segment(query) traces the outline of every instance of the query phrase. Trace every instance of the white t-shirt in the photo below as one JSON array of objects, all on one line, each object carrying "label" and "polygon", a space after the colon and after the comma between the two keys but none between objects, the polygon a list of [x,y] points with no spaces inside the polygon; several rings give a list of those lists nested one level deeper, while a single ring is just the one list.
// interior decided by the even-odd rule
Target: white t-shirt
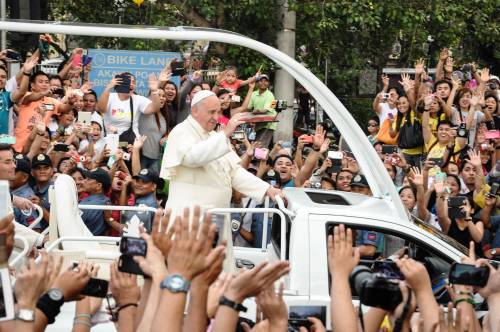
[{"label": "white t-shirt", "polygon": [[389,114],[392,114],[394,117],[395,118],[397,114],[397,107],[393,108],[390,108],[388,103],[380,103],[379,106],[380,109],[379,118],[380,125],[383,125],[382,124],[387,118]]},{"label": "white t-shirt", "polygon": [[[468,142],[469,146],[474,146],[475,139],[476,133],[480,123],[481,123],[485,121],[485,117],[484,113],[480,111],[476,111],[474,115],[474,118],[470,129],[469,130],[469,135]],[[456,125],[458,125],[463,122],[465,123],[468,115],[469,111],[460,113],[458,109],[453,109],[452,112],[452,123]]]},{"label": "white t-shirt", "polygon": [[[130,108],[130,99],[120,100],[117,93],[110,93],[108,101],[107,110],[104,116],[104,121],[107,131],[111,127],[116,128],[118,134],[121,134],[130,128],[131,115]],[[133,121],[133,130],[137,137],[139,136],[138,121],[140,114],[144,112],[147,107],[151,102],[151,100],[141,95],[132,95],[134,116]]]}]

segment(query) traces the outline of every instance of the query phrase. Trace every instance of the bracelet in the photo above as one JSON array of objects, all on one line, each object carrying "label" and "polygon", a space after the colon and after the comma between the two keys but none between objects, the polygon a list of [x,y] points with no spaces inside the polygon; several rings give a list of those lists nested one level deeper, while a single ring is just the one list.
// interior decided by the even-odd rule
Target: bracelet
[{"label": "bracelet", "polygon": [[75,320],[77,320],[79,318],[88,318],[89,320],[93,317],[89,314],[76,314],[75,317],[74,321]]},{"label": "bracelet", "polygon": [[75,319],[73,325],[77,325],[79,324],[84,325],[90,328],[92,327],[92,324],[89,322],[83,320],[79,320]]},{"label": "bracelet", "polygon": [[116,311],[117,313],[121,311],[121,310],[126,308],[130,306],[138,307],[138,304],[136,303],[129,303],[122,305],[118,307]]},{"label": "bracelet", "polygon": [[454,301],[455,308],[459,303],[463,302],[466,302],[472,305],[472,306],[476,306],[476,304],[474,300],[470,297],[465,297],[467,298],[461,298]]}]

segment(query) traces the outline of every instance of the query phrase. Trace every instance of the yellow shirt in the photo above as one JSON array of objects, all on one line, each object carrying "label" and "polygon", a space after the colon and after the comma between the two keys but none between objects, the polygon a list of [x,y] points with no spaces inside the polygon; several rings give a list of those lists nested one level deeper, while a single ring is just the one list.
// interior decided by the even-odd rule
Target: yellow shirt
[{"label": "yellow shirt", "polygon": [[[446,144],[442,145],[438,142],[436,137],[433,133],[431,137],[431,138],[428,143],[425,144],[426,149],[428,152],[427,158],[443,158],[447,148]],[[455,138],[455,142],[453,154],[454,154],[461,150],[462,148],[457,142],[457,138]],[[455,155],[449,160],[456,162],[459,157],[458,153]]]}]

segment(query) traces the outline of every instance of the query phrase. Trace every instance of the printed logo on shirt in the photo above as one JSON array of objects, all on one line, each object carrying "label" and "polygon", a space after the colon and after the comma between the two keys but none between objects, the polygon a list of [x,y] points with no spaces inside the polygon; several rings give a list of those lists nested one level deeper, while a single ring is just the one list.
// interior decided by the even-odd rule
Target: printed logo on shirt
[{"label": "printed logo on shirt", "polygon": [[126,110],[121,108],[112,108],[111,111],[111,115],[116,118],[130,118],[130,110]]}]

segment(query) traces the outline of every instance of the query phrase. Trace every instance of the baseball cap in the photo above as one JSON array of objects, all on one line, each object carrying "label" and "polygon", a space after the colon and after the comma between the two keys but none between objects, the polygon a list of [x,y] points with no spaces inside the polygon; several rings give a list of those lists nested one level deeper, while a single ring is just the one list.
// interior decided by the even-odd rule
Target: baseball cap
[{"label": "baseball cap", "polygon": [[17,154],[15,155],[16,165],[16,172],[20,171],[25,173],[30,174],[31,170],[31,163],[29,159],[26,155],[21,154]]},{"label": "baseball cap", "polygon": [[268,75],[264,74],[260,74],[262,75],[259,75],[256,81],[259,81],[263,79],[267,79],[269,82],[269,78]]},{"label": "baseball cap", "polygon": [[41,153],[34,156],[31,161],[31,167],[34,168],[35,168],[41,165],[44,165],[52,167],[52,161],[48,155]]},{"label": "baseball cap", "polygon": [[103,188],[104,193],[105,192],[109,191],[109,190],[111,186],[111,179],[108,173],[108,172],[101,168],[96,168],[96,169],[89,171],[85,171],[83,176],[87,179],[92,179],[102,184]]},{"label": "baseball cap", "polygon": [[133,176],[133,179],[140,179],[146,182],[149,182],[158,183],[158,174],[154,170],[148,169],[142,169],[137,176]]},{"label": "baseball cap", "polygon": [[281,184],[281,179],[278,173],[271,169],[263,176],[263,181],[271,183],[272,185],[276,185],[280,186]]},{"label": "baseball cap", "polygon": [[369,187],[368,183],[365,176],[360,174],[356,174],[352,179],[351,184],[351,188],[352,186],[359,187]]}]

